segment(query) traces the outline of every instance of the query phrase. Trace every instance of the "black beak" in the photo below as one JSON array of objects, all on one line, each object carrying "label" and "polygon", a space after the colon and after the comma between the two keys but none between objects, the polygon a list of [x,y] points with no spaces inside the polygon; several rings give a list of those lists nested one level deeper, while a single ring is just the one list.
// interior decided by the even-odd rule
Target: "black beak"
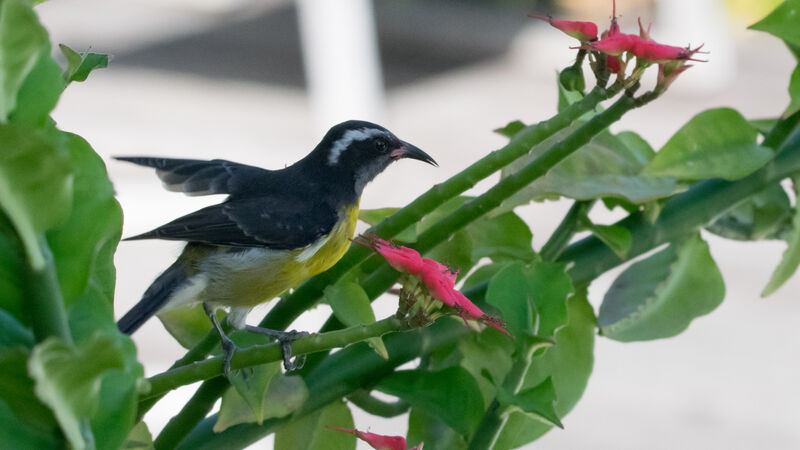
[{"label": "black beak", "polygon": [[402,145],[401,147],[392,151],[390,155],[396,159],[405,158],[414,159],[425,162],[434,166],[438,167],[438,163],[433,158],[417,147],[409,143],[401,141]]}]

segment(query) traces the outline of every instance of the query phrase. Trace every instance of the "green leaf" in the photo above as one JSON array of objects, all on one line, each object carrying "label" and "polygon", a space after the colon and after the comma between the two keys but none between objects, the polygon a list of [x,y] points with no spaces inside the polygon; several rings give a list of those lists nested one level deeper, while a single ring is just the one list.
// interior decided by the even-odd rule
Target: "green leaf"
[{"label": "green leaf", "polygon": [[526,274],[528,288],[536,310],[537,317],[537,324],[536,335],[542,337],[554,336],[558,330],[567,323],[567,298],[573,291],[572,280],[566,272],[566,265],[562,263],[556,263],[540,261],[533,264]]},{"label": "green leaf", "polygon": [[472,260],[476,261],[484,257],[489,257],[495,260],[502,259],[517,259],[528,261],[534,259],[536,255],[532,248],[532,240],[533,236],[528,226],[519,216],[512,212],[508,212],[494,217],[484,217],[472,223],[467,229],[472,242]]},{"label": "green leaf", "polygon": [[17,99],[17,106],[9,116],[9,120],[14,123],[21,123],[36,126],[42,126],[49,122],[49,114],[54,108],[65,87],[60,68],[48,53],[44,53],[28,75],[19,89]]},{"label": "green leaf", "polygon": [[673,244],[661,251],[630,266],[614,282],[606,294],[599,311],[599,323],[603,336],[623,342],[650,340],[674,336],[686,329],[693,319],[710,312],[722,302],[725,292],[724,282],[718,268],[710,254],[707,243],[697,234],[680,245]]},{"label": "green leaf", "polygon": [[145,421],[140,421],[130,432],[124,444],[121,448],[123,450],[154,450],[153,439]]},{"label": "green leaf", "polygon": [[791,231],[793,213],[789,197],[779,183],[775,183],[745,200],[732,209],[716,219],[713,223],[706,227],[708,231],[729,239],[752,241],[764,239],[781,239]]},{"label": "green leaf", "polygon": [[720,108],[705,111],[695,116],[670,139],[645,168],[645,172],[655,176],[673,177],[685,180],[697,180],[711,178],[723,178],[729,180],[735,180],[748,175],[761,167],[773,157],[771,149],[756,144],[757,132],[739,112],[729,108]]},{"label": "green leaf", "polygon": [[[492,213],[498,214],[533,201],[541,201],[561,196],[582,200],[611,197],[626,200],[637,204],[668,196],[684,189],[675,178],[659,177],[643,173],[643,169],[653,156],[652,149],[642,139],[630,132],[626,132],[616,136],[603,131],[585,145],[559,163],[546,174],[510,197],[497,209]],[[503,168],[501,177],[505,178],[516,172],[562,140],[577,129],[578,125],[573,125],[557,133],[533,148],[530,153]]]},{"label": "green leaf", "polygon": [[478,267],[466,278],[460,288],[461,291],[467,291],[484,283],[488,283],[498,272],[508,266],[509,262],[503,261],[505,262],[492,263]]},{"label": "green leaf", "polygon": [[[552,379],[558,401],[555,407],[557,417],[563,418],[574,406],[583,394],[592,370],[594,341],[596,323],[592,308],[586,299],[586,293],[583,291],[568,300],[568,323],[556,333],[555,345],[546,350],[543,354],[535,356],[522,387],[523,391],[539,385],[548,378]],[[496,444],[495,449],[506,449],[520,447],[540,437],[553,428],[539,420],[533,419],[522,413],[517,412],[510,415]]]},{"label": "green leaf", "polygon": [[[23,309],[25,296],[23,284],[25,279],[24,268],[26,263],[23,257],[23,251],[18,240],[12,237],[14,233],[10,226],[0,232],[0,308],[15,318],[19,322],[29,325],[30,317]],[[0,223],[9,221],[0,210]]]},{"label": "green leaf", "polygon": [[18,125],[0,125],[0,146],[4,149],[0,156],[0,206],[13,225],[25,248],[33,268],[37,269],[43,267],[44,263],[37,239],[37,235],[55,226],[66,218],[70,211],[71,201],[72,176],[69,155],[62,139],[54,133],[47,134],[34,129]]},{"label": "green leaf", "polygon": [[419,370],[403,371],[396,371],[379,382],[376,388],[385,393],[396,396],[405,400],[415,408],[421,409],[440,418],[445,423],[459,433],[465,435],[469,435],[475,430],[483,415],[484,407],[482,396],[475,380],[469,372],[460,367],[455,366],[436,372],[431,372]]},{"label": "green leaf", "polygon": [[469,371],[477,383],[483,397],[484,404],[489,405],[496,393],[495,386],[501,384],[512,365],[511,356],[514,350],[514,343],[503,334],[496,330],[488,328],[479,333],[471,333],[466,337],[461,339],[455,352],[460,355],[459,365]]},{"label": "green leaf", "polygon": [[239,371],[231,375],[230,379],[235,389],[230,389],[223,395],[221,408],[214,428],[214,432],[220,432],[234,425],[254,422],[260,424],[267,419],[277,417],[285,417],[298,409],[304,403],[308,396],[308,389],[300,376],[285,376],[280,373],[280,362],[274,362],[254,367],[252,371],[243,372]]},{"label": "green leaf", "polygon": [[[558,99],[557,108],[558,112],[560,112],[570,105],[579,101],[583,98],[583,93],[573,90],[568,90],[560,81],[557,83],[558,87]],[[587,120],[591,117],[592,113],[591,112],[581,117],[581,120]]]},{"label": "green leaf", "polygon": [[109,60],[108,55],[88,52],[81,54],[61,43],[59,46],[66,59],[68,64],[63,76],[67,83],[74,81],[80,82],[85,81],[92,70],[100,68],[107,68]]},{"label": "green leaf", "polygon": [[494,132],[506,137],[511,138],[519,132],[526,128],[526,126],[522,121],[516,120],[509,123],[504,127],[493,130]]},{"label": "green leaf", "polygon": [[55,228],[47,231],[47,241],[54,255],[58,277],[65,303],[68,307],[91,287],[104,297],[109,305],[113,304],[115,277],[115,271],[113,257],[122,232],[122,213],[121,208],[114,195],[114,189],[108,177],[105,164],[86,141],[75,134],[64,133],[74,174],[74,182],[72,192],[72,208],[66,220]]},{"label": "green leaf", "polygon": [[407,445],[410,447],[424,443],[424,448],[455,450],[467,450],[467,443],[464,436],[458,433],[448,426],[438,417],[434,414],[430,413],[423,409],[416,408],[412,408],[409,414],[407,441]]},{"label": "green leaf", "polygon": [[29,377],[27,368],[28,350],[22,347],[6,348],[0,350],[0,393],[0,398],[16,417],[19,421],[48,435],[58,434],[57,424],[51,410],[39,401],[34,392],[34,381]]},{"label": "green leaf", "polygon": [[486,298],[487,303],[496,307],[500,310],[503,319],[506,323],[506,330],[518,339],[524,336],[536,334],[533,325],[535,314],[531,301],[526,270],[522,263],[516,262],[499,271],[490,281],[487,289]]},{"label": "green leaf", "polygon": [[789,86],[790,104],[784,112],[782,116],[787,117],[799,111],[800,111],[800,65],[799,63],[791,75]]},{"label": "green leaf", "polygon": [[335,401],[325,407],[304,416],[297,420],[292,421],[278,429],[275,435],[274,448],[284,450],[354,450],[356,446],[356,438],[351,434],[329,429],[325,426],[355,429],[352,414],[346,404],[340,401]]},{"label": "green leaf", "polygon": [[761,293],[762,298],[770,295],[780,288],[796,271],[800,263],[800,207],[796,206],[793,219],[793,228],[788,240],[788,245],[782,256],[781,261],[773,273],[767,285]]},{"label": "green leaf", "polygon": [[502,404],[510,406],[532,418],[540,420],[549,425],[553,425],[563,429],[564,428],[555,410],[556,398],[556,394],[554,386],[550,377],[548,377],[540,384],[532,388],[514,394],[502,389],[498,391],[497,399]]},{"label": "green leaf", "polygon": [[6,348],[22,346],[29,349],[33,347],[35,341],[32,331],[28,328],[24,326],[13,316],[4,310],[0,308],[0,351]]},{"label": "green leaf", "polygon": [[29,3],[21,0],[3,0],[0,4],[0,55],[4,55],[0,60],[0,123],[5,122],[9,115],[17,106],[18,102],[17,98],[19,89],[42,55],[49,55],[50,46],[47,32],[40,24],[36,15]]},{"label": "green leaf", "polygon": [[[399,210],[401,208],[379,208],[381,209],[361,210],[359,212],[359,220],[363,221],[371,226],[375,226]],[[415,242],[417,237],[416,228],[413,224],[396,235],[392,240],[408,243]]]},{"label": "green leaf", "polygon": [[[346,327],[350,327],[363,324],[370,324],[375,322],[375,316],[368,296],[364,290],[360,285],[353,282],[344,281],[327,287],[324,292],[325,299],[330,305],[336,318],[343,323]],[[368,344],[384,359],[388,359],[389,357],[387,350],[380,336],[367,339]]]},{"label": "green leaf", "polygon": [[93,448],[93,437],[88,427],[88,421],[97,411],[102,378],[105,373],[111,369],[123,369],[125,364],[121,349],[116,340],[110,336],[98,333],[90,340],[75,348],[69,346],[59,339],[50,337],[34,348],[28,363],[28,368],[31,376],[35,381],[35,392],[39,399],[51,408],[69,443],[76,449]]},{"label": "green leaf", "polygon": [[50,449],[59,448],[63,446],[57,430],[50,431],[36,427],[17,418],[6,402],[0,399],[0,440],[6,448],[13,449]]},{"label": "green leaf", "polygon": [[626,257],[627,253],[630,249],[632,244],[632,238],[629,230],[623,227],[615,225],[598,225],[593,223],[587,218],[582,224],[624,261]]},{"label": "green leaf", "polygon": [[800,0],[786,0],[762,20],[748,27],[751,29],[767,32],[796,46],[800,46],[800,27],[797,26],[797,16],[800,12]]},{"label": "green leaf", "polygon": [[[191,349],[206,337],[211,329],[212,325],[201,304],[190,306],[157,313],[157,316],[164,326],[167,331],[173,336],[180,345],[187,349]],[[227,316],[222,309],[216,311],[217,316],[221,322]]]},{"label": "green leaf", "polygon": [[775,118],[770,118],[766,119],[752,119],[747,122],[752,126],[761,134],[765,136],[774,128],[777,124],[779,120]]}]

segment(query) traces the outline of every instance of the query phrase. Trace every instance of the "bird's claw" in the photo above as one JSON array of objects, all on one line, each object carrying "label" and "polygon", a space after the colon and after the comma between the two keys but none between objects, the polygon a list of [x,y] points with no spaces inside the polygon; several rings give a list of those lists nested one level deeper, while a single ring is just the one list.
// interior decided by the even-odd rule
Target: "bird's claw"
[{"label": "bird's claw", "polygon": [[283,360],[283,364],[286,371],[293,371],[302,368],[306,360],[306,355],[302,355],[292,358],[291,351],[291,346],[294,341],[310,334],[307,332],[293,330],[287,331],[272,330],[267,328],[247,325],[246,330],[266,335],[275,338],[281,347],[281,353]]},{"label": "bird's claw", "polygon": [[231,366],[231,361],[233,356],[238,349],[238,348],[234,342],[226,336],[225,338],[221,340],[221,345],[223,352],[223,371],[226,378],[230,378]]}]

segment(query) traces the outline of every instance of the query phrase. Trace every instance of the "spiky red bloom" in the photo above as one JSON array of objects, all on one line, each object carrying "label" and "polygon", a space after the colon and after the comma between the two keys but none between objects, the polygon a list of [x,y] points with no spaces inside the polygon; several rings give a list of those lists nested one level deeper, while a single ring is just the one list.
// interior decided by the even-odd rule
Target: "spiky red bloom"
[{"label": "spiky red bloom", "polygon": [[[366,442],[376,450],[407,450],[407,445],[405,437],[399,436],[388,436],[351,429],[328,426],[326,424],[326,428],[333,430],[349,433]],[[409,450],[422,450],[422,444],[418,445]]]},{"label": "spiky red bloom", "polygon": [[646,41],[640,39],[631,51],[633,55],[642,60],[647,62],[660,64],[672,61],[699,61],[692,58],[700,49],[702,45],[694,49],[687,47],[685,48],[661,44],[654,41]]},{"label": "spiky red bloom", "polygon": [[591,22],[581,21],[570,21],[555,19],[550,16],[538,15],[529,15],[529,17],[534,18],[548,22],[552,26],[560,30],[566,34],[583,42],[585,42],[597,39],[598,31],[597,25]]}]

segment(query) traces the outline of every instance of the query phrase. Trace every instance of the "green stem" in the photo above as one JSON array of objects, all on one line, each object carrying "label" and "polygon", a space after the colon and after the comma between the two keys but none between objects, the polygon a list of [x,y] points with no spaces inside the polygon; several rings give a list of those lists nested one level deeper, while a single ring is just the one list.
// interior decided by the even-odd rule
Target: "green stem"
[{"label": "green stem", "polygon": [[220,388],[224,389],[228,385],[228,381],[223,377],[217,377],[203,383],[194,394],[177,415],[172,418],[162,430],[154,442],[154,447],[159,450],[166,449],[174,449],[180,442],[211,410],[214,404],[219,397],[219,393]]},{"label": "green stem", "polygon": [[44,237],[39,237],[38,245],[39,256],[34,259],[29,257],[29,264],[25,267],[27,282],[27,298],[25,303],[36,341],[40,342],[49,337],[54,336],[59,338],[69,345],[73,343],[62,295],[58,281],[52,254]]},{"label": "green stem", "polygon": [[[302,355],[346,346],[372,337],[381,336],[387,333],[407,330],[411,327],[404,321],[393,316],[377,322],[365,325],[359,325],[344,329],[321,334],[315,334],[298,339],[291,344],[292,355]],[[176,368],[149,378],[150,391],[139,398],[146,399],[163,395],[173,389],[199,381],[206,380],[223,375],[223,359],[220,355],[212,358]],[[280,345],[275,344],[253,346],[236,352],[231,361],[231,369],[239,369],[282,360]]]},{"label": "green stem", "polygon": [[578,227],[580,219],[586,215],[594,204],[594,200],[588,200],[586,201],[575,201],[564,218],[540,251],[541,258],[546,261],[555,261],[567,246],[574,235]]},{"label": "green stem", "polygon": [[403,414],[409,410],[410,406],[407,402],[401,399],[393,402],[386,402],[370,395],[368,391],[364,389],[360,389],[348,396],[348,400],[361,409],[370,414],[378,417],[391,418]]},{"label": "green stem", "polygon": [[309,393],[308,399],[301,409],[289,417],[266,420],[261,426],[254,423],[237,425],[220,433],[214,433],[212,429],[217,417],[212,416],[202,421],[187,438],[182,441],[178,448],[195,450],[208,449],[227,449],[244,448],[258,441],[290,420],[298,419],[350,394],[366,385],[372,385],[395,370],[398,366],[443,346],[451,345],[470,331],[456,320],[452,319],[439,319],[433,326],[402,333],[393,333],[383,338],[390,356],[389,360],[382,359],[365,342],[350,346],[328,357],[326,361],[305,377]]}]

